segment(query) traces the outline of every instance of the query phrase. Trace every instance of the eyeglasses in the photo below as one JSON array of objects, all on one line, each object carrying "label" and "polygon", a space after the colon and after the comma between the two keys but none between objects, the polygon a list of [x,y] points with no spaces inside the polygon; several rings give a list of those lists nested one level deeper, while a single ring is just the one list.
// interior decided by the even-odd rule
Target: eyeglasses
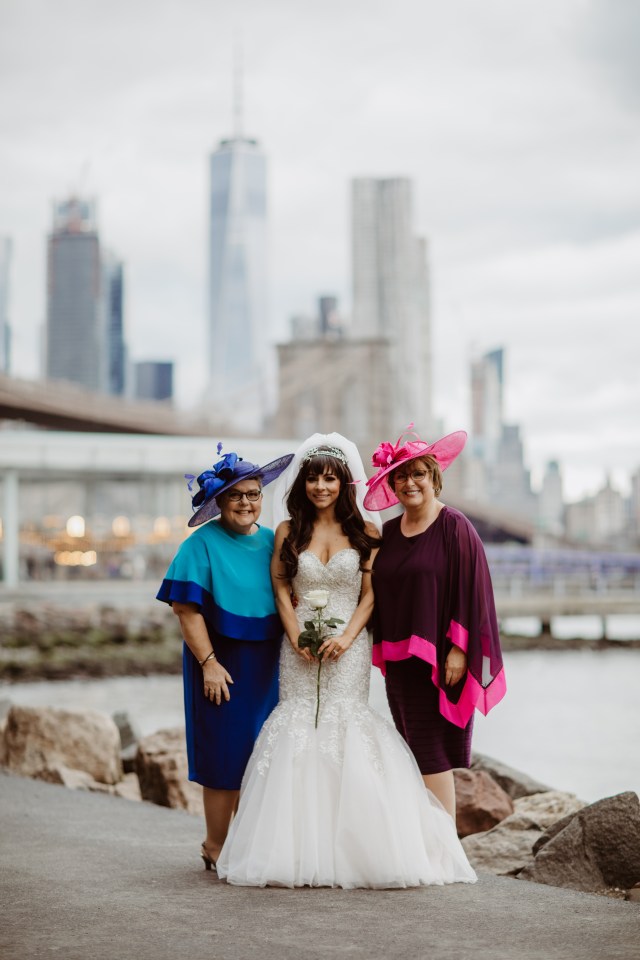
[{"label": "eyeglasses", "polygon": [[247,492],[241,492],[236,490],[232,490],[226,494],[228,498],[231,502],[240,503],[244,497],[249,502],[257,502],[262,495],[262,490],[254,490]]},{"label": "eyeglasses", "polygon": [[407,474],[398,474],[394,476],[394,484],[406,484],[410,479],[417,483],[424,481],[429,475],[428,471],[424,470],[415,470]]}]

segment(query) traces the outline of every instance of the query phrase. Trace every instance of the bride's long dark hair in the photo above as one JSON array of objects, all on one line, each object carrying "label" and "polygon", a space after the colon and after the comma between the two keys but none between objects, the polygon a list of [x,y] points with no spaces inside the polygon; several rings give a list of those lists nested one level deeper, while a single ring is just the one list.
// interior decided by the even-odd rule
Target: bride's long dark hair
[{"label": "bride's long dark hair", "polygon": [[284,540],[280,557],[284,565],[286,578],[291,582],[297,573],[299,556],[310,543],[316,518],[316,508],[306,495],[306,481],[309,476],[319,476],[325,473],[336,475],[340,483],[340,491],[335,506],[335,516],[350,544],[360,554],[360,570],[365,570],[373,548],[379,545],[379,538],[370,536],[365,530],[365,522],[358,508],[352,475],[346,463],[328,453],[324,454],[321,447],[314,456],[302,462],[298,475],[292,485],[286,501],[290,519],[289,533]]}]

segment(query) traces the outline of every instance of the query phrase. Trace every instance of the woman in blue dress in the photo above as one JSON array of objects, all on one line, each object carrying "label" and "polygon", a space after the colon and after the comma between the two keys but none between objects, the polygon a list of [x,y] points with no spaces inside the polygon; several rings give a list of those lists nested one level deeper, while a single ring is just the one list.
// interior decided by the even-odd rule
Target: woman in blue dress
[{"label": "woman in blue dress", "polygon": [[270,577],[270,563],[274,541],[273,531],[258,524],[262,502],[262,488],[277,477],[287,466],[294,455],[286,455],[262,467],[229,453],[197,478],[199,489],[191,501],[196,511],[188,525],[197,528],[180,546],[156,597],[170,604],[179,619],[184,642],[183,661],[185,717],[189,779],[202,785],[207,834],[201,853],[207,869],[214,867],[236,806],[242,777],[259,730],[278,701],[278,661],[282,628],[275,604]]}]

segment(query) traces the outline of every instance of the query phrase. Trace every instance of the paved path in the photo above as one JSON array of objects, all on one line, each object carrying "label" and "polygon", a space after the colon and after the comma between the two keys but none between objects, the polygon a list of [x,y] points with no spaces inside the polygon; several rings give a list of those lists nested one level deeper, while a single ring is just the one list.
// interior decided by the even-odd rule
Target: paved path
[{"label": "paved path", "polygon": [[476,885],[457,885],[404,891],[251,889],[228,886],[204,870],[198,858],[202,821],[183,813],[102,795],[73,792],[57,786],[0,774],[0,957],[4,960],[44,960],[53,956],[71,960],[307,960],[383,958],[402,960],[638,960],[640,953],[640,905],[483,874]]}]

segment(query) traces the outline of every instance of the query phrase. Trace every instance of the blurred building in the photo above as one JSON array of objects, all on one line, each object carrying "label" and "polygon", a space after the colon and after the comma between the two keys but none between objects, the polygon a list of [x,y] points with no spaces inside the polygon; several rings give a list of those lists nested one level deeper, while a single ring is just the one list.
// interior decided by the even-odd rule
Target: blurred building
[{"label": "blurred building", "polygon": [[630,509],[632,536],[636,546],[640,547],[640,467],[631,476],[631,486]]},{"label": "blurred building", "polygon": [[412,185],[408,178],[358,178],[352,181],[352,231],[353,313],[351,335],[356,339],[388,340],[391,371],[391,432],[396,433],[413,420],[425,434],[430,433],[432,421],[431,339],[429,301],[429,281],[425,240],[414,235]]},{"label": "blurred building", "polygon": [[523,444],[519,425],[504,423],[504,350],[499,348],[474,359],[470,368],[472,433],[465,459],[465,492],[467,497],[482,503],[490,503],[508,512],[533,520],[537,512],[537,499],[531,488],[530,472],[525,464]]},{"label": "blurred building", "polygon": [[260,429],[274,404],[273,355],[268,326],[267,289],[267,204],[266,159],[255,140],[238,135],[222,141],[210,158],[209,264],[209,332],[208,389],[209,409],[219,411],[219,419],[230,427],[243,431]]},{"label": "blurred building", "polygon": [[107,392],[112,395],[125,395],[127,386],[127,356],[124,326],[124,265],[112,254],[108,253],[104,256],[103,267],[104,301],[106,316],[107,359]]},{"label": "blurred building", "polygon": [[173,362],[165,361],[143,361],[135,363],[134,367],[135,385],[135,398],[141,400],[171,402],[173,398]]},{"label": "blurred building", "polygon": [[10,270],[12,255],[12,242],[10,238],[5,236],[0,236],[0,373],[10,373],[11,347],[11,329],[9,319]]},{"label": "blurred building", "polygon": [[570,540],[602,546],[607,546],[615,549],[630,545],[632,541],[629,528],[629,506],[620,492],[613,488],[608,475],[605,484],[594,496],[585,498],[577,503],[568,504],[566,508],[566,534]]},{"label": "blurred building", "polygon": [[102,289],[102,272],[100,246],[95,217],[95,208],[93,202],[73,197],[54,205],[53,229],[48,239],[47,280],[46,378],[71,381],[97,391],[104,390],[106,383],[106,344]]},{"label": "blurred building", "polygon": [[364,451],[373,450],[382,437],[394,429],[391,418],[392,394],[389,341],[385,339],[366,338],[358,339],[345,336],[345,325],[339,310],[337,296],[320,296],[317,302],[316,315],[297,315],[291,318],[291,341],[277,346],[279,403],[271,432],[275,435],[301,439],[315,432],[339,432],[356,442]]},{"label": "blurred building", "polygon": [[486,463],[495,463],[498,457],[498,450],[502,435],[503,423],[504,350],[500,348],[489,352],[471,361],[471,395],[472,407],[471,412],[472,434],[471,443],[474,454]]},{"label": "blurred building", "polygon": [[123,266],[112,253],[103,252],[98,232],[94,202],[73,196],[54,205],[53,227],[48,239],[47,256],[47,315],[45,339],[45,375],[49,379],[70,381],[95,391],[120,395],[125,392],[126,351],[124,338]]},{"label": "blurred building", "polygon": [[531,520],[535,518],[537,510],[537,499],[531,488],[531,476],[524,459],[524,449],[519,424],[504,424],[498,448],[496,463],[490,471],[490,481],[489,492],[491,501],[506,511],[526,517]]},{"label": "blurred building", "polygon": [[316,432],[328,433],[336,430],[360,445],[365,463],[378,442],[389,435],[392,397],[388,341],[372,339],[339,339],[328,337],[319,337],[314,339],[299,339],[278,346],[278,360],[280,400],[275,426],[275,435],[301,439]]},{"label": "blurred building", "polygon": [[325,336],[342,336],[344,332],[343,324],[338,311],[338,302],[337,297],[324,295],[318,298],[320,335]]},{"label": "blurred building", "polygon": [[543,532],[561,536],[564,531],[564,515],[565,511],[562,476],[559,463],[554,460],[547,463],[538,499],[537,526]]}]

